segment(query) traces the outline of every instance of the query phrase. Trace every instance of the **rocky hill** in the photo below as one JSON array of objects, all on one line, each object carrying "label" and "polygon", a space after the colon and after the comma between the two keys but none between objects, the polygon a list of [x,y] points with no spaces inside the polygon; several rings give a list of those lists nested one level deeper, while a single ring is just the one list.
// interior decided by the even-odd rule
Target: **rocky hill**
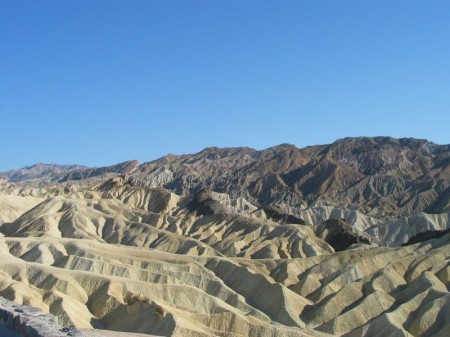
[{"label": "rocky hill", "polygon": [[84,166],[76,165],[37,164],[16,170],[11,170],[1,173],[0,174],[0,179],[4,179],[11,182],[33,185],[44,185],[47,183],[59,183],[72,180],[77,181],[83,180],[95,177],[106,178],[114,176],[118,174],[129,174],[134,172],[140,164],[136,161],[133,160],[106,167],[92,168]]},{"label": "rocky hill", "polygon": [[0,296],[53,313],[64,326],[74,325],[80,329],[103,329],[166,336],[238,337],[243,336],[448,336],[450,295],[449,145],[435,145],[425,140],[378,138],[346,138],[329,145],[314,146],[301,149],[285,144],[260,151],[248,148],[208,148],[193,155],[171,155],[143,164],[132,161],[104,168],[38,166],[4,173],[0,182]]},{"label": "rocky hill", "polygon": [[204,188],[228,194],[234,198],[243,197],[258,205],[283,204],[292,207],[300,207],[304,204],[309,206],[319,203],[356,207],[368,214],[392,215],[418,212],[441,213],[450,210],[449,180],[450,176],[450,145],[437,145],[424,140],[378,137],[376,138],[346,138],[329,145],[308,147],[301,149],[286,144],[260,151],[244,148],[232,148],[228,149],[208,148],[197,154],[177,156],[173,155],[140,165],[139,170],[143,175],[142,180],[151,186],[160,185],[179,194],[187,195]]},{"label": "rocky hill", "polygon": [[421,212],[437,214],[450,211],[450,145],[438,145],[428,141],[409,138],[397,139],[387,137],[365,138],[344,138],[328,145],[313,146],[300,149],[292,145],[284,144],[260,151],[248,148],[208,148],[193,155],[169,155],[141,165],[135,160],[104,168],[83,168],[76,166],[37,165],[19,170],[13,170],[0,174],[4,178],[12,182],[24,182],[37,179],[54,182],[77,181],[93,177],[109,177],[122,174],[130,175],[135,184],[150,187],[160,186],[182,195],[190,195],[205,188],[216,192],[228,194],[232,199],[243,197],[259,207],[273,204],[282,205],[295,211],[302,207],[324,204],[355,209],[369,215],[379,216],[396,216]]},{"label": "rocky hill", "polygon": [[34,180],[47,177],[50,177],[54,175],[64,175],[68,172],[72,171],[83,170],[87,168],[87,167],[79,165],[65,165],[49,164],[39,163],[34,165],[28,166],[21,169],[15,169],[0,173],[0,178],[8,180],[12,182],[17,182]]}]

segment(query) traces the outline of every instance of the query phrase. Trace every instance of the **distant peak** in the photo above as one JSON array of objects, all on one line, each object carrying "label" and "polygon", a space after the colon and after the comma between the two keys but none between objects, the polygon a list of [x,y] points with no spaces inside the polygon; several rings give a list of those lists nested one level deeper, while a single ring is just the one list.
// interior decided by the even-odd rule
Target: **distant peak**
[{"label": "distant peak", "polygon": [[261,151],[281,150],[286,149],[297,149],[297,146],[293,144],[286,143],[282,143],[282,144],[277,145],[267,148]]},{"label": "distant peak", "polygon": [[48,163],[44,163],[40,162],[32,165],[26,166],[21,169],[25,169],[42,168],[59,168],[78,167],[85,167],[85,166],[74,164],[64,164]]},{"label": "distant peak", "polygon": [[424,139],[409,137],[396,138],[388,136],[375,136],[371,137],[367,136],[356,136],[354,137],[346,137],[338,139],[333,144],[345,142],[363,142],[386,143],[400,143],[404,144],[411,143],[424,143],[435,144],[427,139]]},{"label": "distant peak", "polygon": [[274,147],[283,148],[297,148],[296,145],[288,143],[284,143],[280,144]]},{"label": "distant peak", "polygon": [[209,147],[207,147],[200,151],[200,153],[216,152],[220,150],[220,148],[213,146]]}]

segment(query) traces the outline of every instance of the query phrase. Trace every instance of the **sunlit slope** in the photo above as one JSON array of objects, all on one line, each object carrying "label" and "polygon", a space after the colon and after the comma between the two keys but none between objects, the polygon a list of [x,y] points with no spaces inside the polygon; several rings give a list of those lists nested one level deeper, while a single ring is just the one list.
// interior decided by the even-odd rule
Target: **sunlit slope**
[{"label": "sunlit slope", "polygon": [[449,277],[450,235],[424,243],[396,249],[386,248],[361,248],[328,255],[307,258],[258,260],[220,257],[196,257],[161,252],[156,250],[107,244],[84,239],[44,238],[2,238],[0,246],[0,295],[20,302],[38,306],[59,316],[64,324],[74,324],[79,327],[92,327],[175,336],[290,336],[315,335],[321,332],[337,335],[360,336],[369,335],[428,336],[446,336],[449,330]]},{"label": "sunlit slope", "polygon": [[12,222],[3,225],[0,230],[5,235],[11,237],[44,237],[90,239],[99,242],[153,248],[172,253],[213,256],[218,255],[260,258],[281,258],[311,256],[330,253],[334,250],[326,243],[315,236],[311,226],[280,225],[271,221],[238,214],[216,214],[205,216],[198,216],[180,207],[171,198],[180,198],[168,192],[163,193],[158,189],[141,189],[137,191],[146,195],[140,199],[133,193],[125,202],[147,209],[155,207],[162,213],[156,213],[133,207],[117,199],[104,199],[99,197],[97,193],[74,194],[66,196],[50,197]]},{"label": "sunlit slope", "polygon": [[0,295],[21,302],[41,307],[59,316],[63,324],[74,324],[79,327],[93,327],[176,336],[302,336],[306,328],[297,314],[310,302],[262,273],[252,263],[218,259],[210,257],[197,260],[191,257],[158,252],[152,250],[119,246],[85,240],[39,238],[1,239],[1,253]]}]

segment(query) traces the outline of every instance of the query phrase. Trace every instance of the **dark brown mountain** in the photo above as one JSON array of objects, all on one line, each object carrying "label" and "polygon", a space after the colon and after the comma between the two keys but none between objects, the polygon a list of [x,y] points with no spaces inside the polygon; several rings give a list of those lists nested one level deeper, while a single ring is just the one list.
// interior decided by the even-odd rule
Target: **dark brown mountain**
[{"label": "dark brown mountain", "polygon": [[273,205],[297,211],[306,207],[325,205],[354,209],[376,217],[403,216],[419,212],[442,213],[450,211],[450,145],[438,145],[426,140],[407,138],[398,139],[387,137],[359,137],[341,139],[331,144],[298,148],[293,145],[285,144],[259,151],[247,147],[229,148],[207,148],[197,154],[179,155],[170,155],[139,165],[135,160],[108,167],[94,168],[56,166],[28,168],[16,171],[8,171],[0,176],[17,182],[38,178],[42,181],[63,182],[97,177],[106,179],[118,175],[127,175],[128,181],[140,186],[156,187],[161,186],[178,194],[194,196],[197,192],[204,189],[227,194],[233,199],[243,197],[258,207]]},{"label": "dark brown mountain", "polygon": [[326,203],[338,206],[360,209],[366,213],[386,215],[409,214],[422,211],[430,213],[442,213],[450,210],[450,145],[438,145],[428,141],[409,138],[397,139],[386,137],[361,137],[341,139],[329,145],[314,146],[300,149],[292,145],[285,144],[260,151],[247,148],[208,148],[196,154],[188,155],[171,155],[139,166],[140,175],[136,175],[136,179],[142,179],[151,184],[157,180],[161,185],[179,194],[190,195],[204,188],[218,192],[227,193],[233,198],[243,197],[258,205],[283,204],[293,207]]}]

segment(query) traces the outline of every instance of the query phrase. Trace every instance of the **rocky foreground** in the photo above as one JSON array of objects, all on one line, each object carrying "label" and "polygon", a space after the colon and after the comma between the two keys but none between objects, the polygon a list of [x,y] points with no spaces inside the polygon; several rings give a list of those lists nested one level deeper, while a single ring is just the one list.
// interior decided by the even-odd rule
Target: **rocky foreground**
[{"label": "rocky foreground", "polygon": [[287,144],[258,152],[249,148],[226,149],[209,148],[195,155],[169,156],[144,164],[133,161],[106,168],[89,168],[78,166],[39,165],[1,174],[0,191],[0,296],[28,305],[38,307],[57,316],[63,326],[73,325],[79,329],[100,329],[167,336],[447,336],[450,331],[450,238],[448,213],[450,209],[450,147],[415,139],[358,138],[340,140],[333,144],[302,149]]}]

